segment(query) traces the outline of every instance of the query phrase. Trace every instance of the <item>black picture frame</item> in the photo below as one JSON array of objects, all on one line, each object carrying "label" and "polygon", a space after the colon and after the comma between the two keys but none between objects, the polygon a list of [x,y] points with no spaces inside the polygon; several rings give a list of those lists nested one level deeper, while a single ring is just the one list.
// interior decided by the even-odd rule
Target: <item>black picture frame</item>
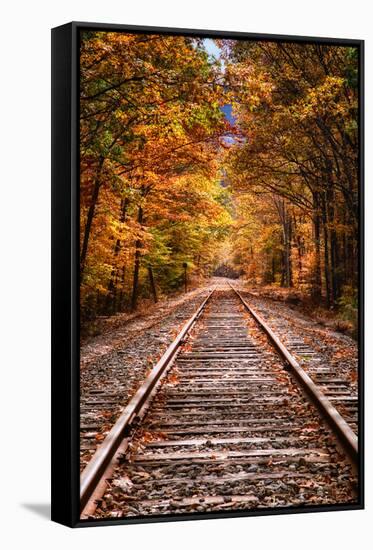
[{"label": "black picture frame", "polygon": [[[98,23],[72,22],[52,29],[52,520],[70,527],[172,521],[313,512],[364,509],[364,504],[364,41],[358,40],[248,33],[208,30],[153,27]],[[217,38],[305,43],[316,42],[322,44],[352,46],[358,48],[359,54],[359,163],[360,231],[359,254],[359,463],[359,496],[356,504],[317,506],[290,509],[271,509],[248,511],[185,514],[172,516],[117,518],[101,520],[80,520],[79,501],[79,123],[79,34],[81,30],[92,30],[165,34]]]}]

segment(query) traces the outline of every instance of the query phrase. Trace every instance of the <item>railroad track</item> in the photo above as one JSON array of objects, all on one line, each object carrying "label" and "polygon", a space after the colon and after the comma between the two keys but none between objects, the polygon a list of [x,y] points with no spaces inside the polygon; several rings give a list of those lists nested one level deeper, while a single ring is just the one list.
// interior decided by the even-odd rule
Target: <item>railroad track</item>
[{"label": "railroad track", "polygon": [[[152,317],[150,322],[141,322],[136,336],[134,332],[134,326],[132,326],[125,341],[120,346],[109,353],[104,353],[87,364],[81,363],[80,374],[80,467],[82,471],[119,417],[130,396],[134,394],[141,380],[145,379],[150,367],[153,366],[154,357],[162,354],[174,338],[175,327],[180,326],[190,318],[207,293],[205,292],[191,299],[186,303],[170,311],[166,310],[161,321]],[[142,333],[146,330],[147,338],[142,338]],[[140,324],[135,320],[135,326]],[[162,324],[161,328],[156,326]]]},{"label": "railroad track", "polygon": [[[286,347],[298,360],[305,371],[317,384],[323,393],[348,423],[351,429],[358,434],[358,414],[359,408],[358,397],[357,368],[354,364],[358,357],[352,359],[353,365],[344,365],[342,369],[340,363],[337,368],[325,359],[325,353],[320,355],[309,340],[309,332],[304,334],[301,326],[295,329],[289,321],[283,315],[274,313],[272,307],[261,301],[256,305],[256,296],[247,291],[248,300],[254,303],[254,308],[271,328],[280,338]],[[317,345],[326,351],[328,344],[319,341]],[[314,331],[317,336],[318,329],[311,330],[311,335]],[[351,379],[351,374],[355,374],[353,383]],[[345,337],[340,335],[341,340]]]},{"label": "railroad track", "polygon": [[357,467],[357,438],[351,428],[322,393],[320,387],[311,380],[265,323],[256,314],[234,288],[224,284],[210,292],[157,364],[125,409],[82,473],[81,480],[81,501],[82,519],[124,517],[155,516],[236,510],[285,508],[306,505],[356,503]]}]

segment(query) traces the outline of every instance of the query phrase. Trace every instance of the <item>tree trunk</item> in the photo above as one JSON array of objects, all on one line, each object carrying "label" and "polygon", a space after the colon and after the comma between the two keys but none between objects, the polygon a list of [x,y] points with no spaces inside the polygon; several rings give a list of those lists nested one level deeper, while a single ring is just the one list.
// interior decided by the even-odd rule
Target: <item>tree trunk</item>
[{"label": "tree trunk", "polygon": [[282,220],[283,232],[284,264],[284,286],[288,287],[292,287],[292,277],[291,254],[291,219],[288,213],[285,202],[283,205],[283,213]]},{"label": "tree trunk", "polygon": [[313,220],[314,238],[315,256],[315,260],[313,270],[312,298],[316,303],[320,302],[321,298],[322,283],[321,280],[321,260],[320,237],[320,226],[319,203],[319,198],[317,193],[314,193],[313,198]]},{"label": "tree trunk", "polygon": [[303,282],[303,270],[302,253],[302,249],[303,247],[301,237],[297,236],[296,243],[298,255],[298,283],[296,284],[301,285]]},{"label": "tree trunk", "polygon": [[[107,301],[106,299],[107,307],[108,311],[115,312],[116,308],[116,284],[118,280],[119,276],[119,272],[117,267],[113,267],[111,273],[108,288]],[[121,201],[120,217],[119,219],[120,223],[124,223],[126,216],[126,212],[129,201],[126,197],[125,199]],[[117,258],[121,249],[121,241],[118,237],[114,249],[114,258]]]},{"label": "tree trunk", "polygon": [[335,208],[334,204],[335,196],[330,184],[327,194],[328,219],[328,223],[330,227],[330,253],[331,279],[332,301],[332,305],[335,304],[340,296],[340,290],[339,259],[340,258],[338,244],[337,236],[335,228]]},{"label": "tree trunk", "polygon": [[122,268],[121,281],[121,288],[120,292],[119,297],[117,308],[118,310],[122,310],[124,307],[125,286],[125,278],[126,272],[126,268],[125,264]]},{"label": "tree trunk", "polygon": [[331,240],[331,254],[332,276],[333,298],[334,304],[339,299],[341,292],[341,288],[340,275],[339,273],[340,269],[340,265],[339,249],[336,231],[333,229],[330,236]]},{"label": "tree trunk", "polygon": [[82,281],[88,249],[90,234],[93,220],[98,199],[101,182],[101,174],[104,161],[104,158],[101,158],[99,164],[93,188],[92,196],[90,206],[88,212],[85,228],[80,259],[80,278]]},{"label": "tree trunk", "polygon": [[[135,244],[135,253],[134,264],[133,285],[131,301],[131,311],[135,310],[137,306],[138,290],[139,271],[140,265],[140,259],[142,243],[141,238],[137,238]],[[138,223],[140,227],[142,225],[143,217],[143,211],[141,206],[139,206],[138,211]]]},{"label": "tree trunk", "polygon": [[331,290],[330,279],[330,272],[329,249],[329,241],[328,226],[327,211],[325,201],[323,198],[322,205],[322,217],[323,225],[324,247],[324,271],[325,283],[326,301],[327,307],[331,307],[333,302]]},{"label": "tree trunk", "polygon": [[157,303],[158,299],[157,298],[157,293],[154,278],[152,268],[151,266],[148,266],[148,272],[150,285],[153,297],[155,303]]},{"label": "tree trunk", "polygon": [[344,226],[342,238],[341,251],[341,266],[344,266],[341,270],[341,285],[345,285],[349,283],[348,278],[348,249],[347,244],[348,240],[346,231],[347,221],[346,211],[344,209],[343,214],[343,226]]},{"label": "tree trunk", "polygon": [[292,236],[292,222],[291,217],[290,217],[287,212],[287,221],[286,225],[287,229],[286,234],[287,232],[287,281],[288,287],[293,287],[292,266],[291,250]]},{"label": "tree trunk", "polygon": [[280,286],[283,287],[285,286],[285,276],[286,272],[285,265],[285,254],[283,250],[281,252],[281,279]]}]

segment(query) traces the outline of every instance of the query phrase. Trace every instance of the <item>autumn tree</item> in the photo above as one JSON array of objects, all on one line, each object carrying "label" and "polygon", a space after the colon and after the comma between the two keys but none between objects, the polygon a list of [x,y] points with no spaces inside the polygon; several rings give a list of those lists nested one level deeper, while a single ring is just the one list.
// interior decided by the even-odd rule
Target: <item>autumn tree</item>
[{"label": "autumn tree", "polygon": [[[220,138],[226,123],[220,107],[223,90],[217,65],[210,62],[199,40],[177,37],[112,33],[83,33],[81,47],[81,293],[87,312],[113,311],[127,304],[134,310],[137,304],[140,277],[145,271],[155,300],[157,295],[154,270],[161,272],[172,250],[176,258],[187,260],[191,266],[196,266],[195,258],[204,256],[197,248],[209,247],[209,239],[215,239],[216,221],[212,216],[209,231],[206,213],[212,211],[225,224],[227,219],[216,197],[216,182],[219,177],[218,155]],[[192,239],[179,239],[178,243],[170,242],[170,235],[163,234],[171,218],[175,226],[169,233],[178,239],[176,227],[183,227],[183,236],[200,231],[203,237],[198,243]],[[167,284],[175,287],[171,277]],[[168,287],[163,276],[163,288]],[[211,187],[211,193],[202,189]]]},{"label": "autumn tree", "polygon": [[[281,284],[289,286],[293,285],[292,258],[305,249],[312,253],[312,266],[308,280],[313,299],[320,300],[322,295],[329,306],[339,301],[345,286],[356,287],[358,214],[357,79],[357,54],[353,48],[307,44],[260,42],[228,42],[224,43],[226,59],[229,64],[227,75],[236,117],[242,140],[229,152],[228,171],[237,193],[248,190],[255,195],[266,193],[270,204],[276,195],[278,224],[283,228],[278,240],[283,249],[281,267]],[[307,239],[296,231],[307,218],[312,227]]]}]

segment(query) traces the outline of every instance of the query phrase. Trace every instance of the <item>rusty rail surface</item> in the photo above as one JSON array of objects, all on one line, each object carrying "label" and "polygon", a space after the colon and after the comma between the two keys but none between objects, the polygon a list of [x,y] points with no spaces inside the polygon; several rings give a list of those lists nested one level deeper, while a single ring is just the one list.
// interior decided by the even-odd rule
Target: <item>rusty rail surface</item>
[{"label": "rusty rail surface", "polygon": [[92,458],[83,471],[80,478],[80,507],[82,512],[95,491],[111,461],[118,449],[124,437],[127,436],[130,429],[135,420],[143,413],[152,395],[156,389],[161,379],[173,362],[178,354],[185,338],[192,328],[200,316],[216,288],[213,288],[206,297],[193,315],[185,324],[177,336],[154,367],[148,376],[132,398],[108,434],[103,442],[98,448]]},{"label": "rusty rail surface", "polygon": [[349,455],[354,464],[357,466],[359,462],[358,439],[356,435],[348,424],[328,399],[321,391],[279,339],[268,325],[255,311],[246,301],[238,290],[229,282],[230,286],[239,298],[246,309],[265,332],[276,349],[281,356],[289,366],[296,378],[318,408],[333,430],[337,435],[341,443]]}]

